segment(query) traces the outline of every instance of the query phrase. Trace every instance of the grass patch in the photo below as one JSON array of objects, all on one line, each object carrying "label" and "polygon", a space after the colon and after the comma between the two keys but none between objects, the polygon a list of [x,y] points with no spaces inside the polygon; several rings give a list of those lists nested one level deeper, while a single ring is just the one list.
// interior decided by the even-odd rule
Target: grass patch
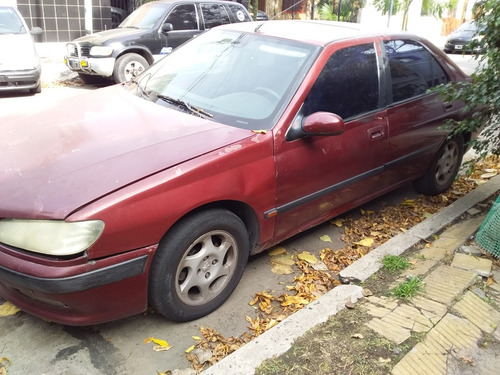
[{"label": "grass patch", "polygon": [[417,295],[417,293],[423,290],[423,282],[417,277],[412,277],[407,280],[392,290],[391,294],[398,298],[407,300],[412,298]]},{"label": "grass patch", "polygon": [[404,258],[400,256],[388,255],[386,255],[383,260],[382,262],[384,266],[388,271],[393,272],[399,272],[407,269],[410,265],[410,263]]},{"label": "grass patch", "polygon": [[362,306],[358,306],[352,310],[345,309],[330,317],[328,321],[317,326],[295,341],[293,347],[281,356],[264,361],[255,371],[255,375],[282,375],[286,374],[303,375],[331,375],[335,374],[376,375],[385,375],[389,374],[394,364],[406,353],[395,349],[395,344],[382,337],[367,327],[365,323],[371,319]]}]

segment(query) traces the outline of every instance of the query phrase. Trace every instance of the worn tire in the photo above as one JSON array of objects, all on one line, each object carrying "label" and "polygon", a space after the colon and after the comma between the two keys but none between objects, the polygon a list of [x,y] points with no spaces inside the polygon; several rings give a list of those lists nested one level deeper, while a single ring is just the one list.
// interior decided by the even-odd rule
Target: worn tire
[{"label": "worn tire", "polygon": [[149,295],[150,305],[164,316],[174,321],[190,321],[204,316],[215,310],[223,304],[235,289],[242,275],[249,256],[249,237],[245,226],[241,219],[230,211],[219,209],[206,210],[187,217],[173,227],[161,241],[153,260],[150,272]]},{"label": "worn tire", "polygon": [[462,136],[456,136],[446,140],[433,160],[425,175],[415,182],[415,186],[418,191],[427,195],[437,195],[442,193],[448,189],[452,184],[456,177],[462,162],[464,146],[464,142]]},{"label": "worn tire", "polygon": [[128,53],[121,56],[116,60],[114,68],[113,77],[116,83],[120,83],[127,82],[135,76],[139,74],[146,69],[149,65],[148,61],[140,55],[135,53]]}]

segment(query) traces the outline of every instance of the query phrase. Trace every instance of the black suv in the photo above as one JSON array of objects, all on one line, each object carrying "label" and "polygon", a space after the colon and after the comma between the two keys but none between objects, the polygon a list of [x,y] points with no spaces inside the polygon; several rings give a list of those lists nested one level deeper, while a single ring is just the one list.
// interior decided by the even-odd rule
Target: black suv
[{"label": "black suv", "polygon": [[77,72],[86,83],[96,83],[104,77],[110,78],[119,83],[127,81],[142,71],[155,61],[192,37],[206,30],[219,25],[238,22],[252,21],[251,17],[246,8],[237,2],[223,1],[192,0],[188,1],[176,0],[162,0],[144,4],[132,13],[115,29],[108,30],[81,37],[66,45],[65,63],[70,70]]}]

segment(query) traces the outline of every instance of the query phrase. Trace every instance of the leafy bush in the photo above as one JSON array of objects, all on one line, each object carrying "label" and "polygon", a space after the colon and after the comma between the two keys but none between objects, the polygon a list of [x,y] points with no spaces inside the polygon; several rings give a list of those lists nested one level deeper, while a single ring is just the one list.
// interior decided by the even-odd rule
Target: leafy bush
[{"label": "leafy bush", "polygon": [[471,145],[481,160],[490,153],[496,154],[500,153],[500,69],[500,0],[480,0],[476,5],[476,21],[481,29],[480,36],[474,43],[482,48],[484,54],[475,56],[479,63],[479,67],[471,76],[472,84],[466,83],[455,85],[449,84],[439,87],[438,91],[446,101],[452,102],[456,100],[463,101],[466,105],[465,110],[478,111],[471,118],[457,122],[451,123],[454,134],[459,134],[465,132],[481,132],[481,136],[471,142]]}]

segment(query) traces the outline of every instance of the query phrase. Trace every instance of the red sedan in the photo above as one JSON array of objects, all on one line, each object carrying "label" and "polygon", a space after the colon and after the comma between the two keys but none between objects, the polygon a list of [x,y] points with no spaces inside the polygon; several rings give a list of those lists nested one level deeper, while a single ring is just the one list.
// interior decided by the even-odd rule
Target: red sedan
[{"label": "red sedan", "polygon": [[425,40],[408,34],[376,34],[363,31],[355,24],[301,21],[273,21],[236,24],[215,28],[191,40],[126,84],[113,86],[68,99],[47,111],[0,124],[0,295],[27,312],[62,324],[85,325],[114,320],[142,312],[150,305],[171,320],[184,321],[200,318],[221,306],[238,284],[248,257],[343,212],[414,180],[418,191],[436,195],[449,188],[458,171],[469,135],[448,137],[442,126],[447,118],[459,119],[465,115],[459,103],[443,103],[430,88],[449,82],[465,81],[467,77],[438,49]]}]

